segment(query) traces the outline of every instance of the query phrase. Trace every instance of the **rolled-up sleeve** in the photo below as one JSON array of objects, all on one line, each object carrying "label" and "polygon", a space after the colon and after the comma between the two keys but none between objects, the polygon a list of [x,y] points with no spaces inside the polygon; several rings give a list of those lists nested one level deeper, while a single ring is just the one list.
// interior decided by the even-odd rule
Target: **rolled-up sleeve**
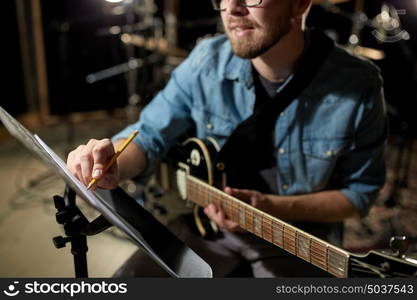
[{"label": "rolled-up sleeve", "polygon": [[366,216],[371,206],[376,199],[379,191],[385,183],[386,175],[386,171],[384,151],[388,132],[388,125],[382,83],[382,78],[378,75],[376,75],[370,83],[370,88],[367,94],[363,95],[363,101],[359,109],[355,125],[357,129],[351,151],[339,158],[336,173],[336,181],[340,188],[340,191],[354,204],[361,216]]}]

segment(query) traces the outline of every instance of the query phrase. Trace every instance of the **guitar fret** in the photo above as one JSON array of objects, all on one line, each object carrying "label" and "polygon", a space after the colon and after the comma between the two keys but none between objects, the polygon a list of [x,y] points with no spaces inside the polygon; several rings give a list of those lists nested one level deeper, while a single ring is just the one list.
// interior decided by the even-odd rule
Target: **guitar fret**
[{"label": "guitar fret", "polygon": [[246,206],[244,209],[245,210],[246,220],[246,230],[253,233],[254,231],[254,218],[253,211],[248,209]]},{"label": "guitar fret", "polygon": [[272,225],[273,231],[273,243],[282,248],[283,248],[283,225],[273,221]]},{"label": "guitar fret", "polygon": [[254,222],[254,233],[258,236],[262,238],[262,214],[258,213],[255,213],[254,216],[253,220]]},{"label": "guitar fret", "polygon": [[284,249],[288,251],[293,254],[296,254],[295,232],[295,230],[294,229],[287,226],[284,226],[284,233],[283,231],[284,237],[283,239],[284,243]]},{"label": "guitar fret", "polygon": [[311,263],[316,264],[316,263],[322,265],[327,268],[326,265],[327,267],[327,262],[325,256],[324,258],[322,257],[318,257],[314,255],[313,254],[315,253],[311,253]]},{"label": "guitar fret", "polygon": [[220,210],[224,211],[225,210],[224,205],[224,201],[220,201],[223,199],[221,198],[220,198],[217,204],[217,208],[218,206]]},{"label": "guitar fret", "polygon": [[226,214],[228,218],[233,219],[231,218],[232,216],[234,211],[233,202],[235,202],[230,199],[227,200],[228,205]]},{"label": "guitar fret", "polygon": [[221,195],[216,195],[218,196],[214,197],[213,202],[212,202],[216,207],[220,207],[219,205],[221,202]]},{"label": "guitar fret", "polygon": [[309,262],[310,262],[310,238],[306,237],[306,236],[299,232],[296,232],[297,246],[297,256],[304,259]]},{"label": "guitar fret", "polygon": [[327,271],[327,246],[324,244],[315,240],[312,240],[310,245],[311,251],[311,263]]},{"label": "guitar fret", "polygon": [[234,201],[231,202],[232,206],[231,206],[232,208],[230,216],[230,219],[237,223],[239,223],[239,210],[236,202]]},{"label": "guitar fret", "polygon": [[312,248],[311,247],[310,252],[312,262],[314,260],[319,260],[325,262],[326,262],[326,255]]},{"label": "guitar fret", "polygon": [[336,250],[332,248],[328,248],[327,256],[328,264],[328,272],[332,274],[337,277],[346,277],[347,273],[347,257],[342,253],[340,253]]},{"label": "guitar fret", "polygon": [[221,204],[222,204],[221,208],[223,212],[224,212],[226,216],[228,216],[230,212],[230,208],[229,210],[230,205],[229,200],[226,198],[222,198]]},{"label": "guitar fret", "polygon": [[266,215],[264,215],[262,219],[262,224],[263,238],[267,241],[273,243],[272,222],[268,216]]},{"label": "guitar fret", "polygon": [[321,251],[323,256],[326,256],[327,246],[326,244],[319,242],[315,240],[312,240],[311,243],[311,248],[314,249],[318,249],[316,250]]},{"label": "guitar fret", "polygon": [[212,197],[215,196],[214,192],[210,190],[208,190],[207,197],[206,205],[207,205],[211,203],[212,203]]},{"label": "guitar fret", "polygon": [[200,204],[204,205],[204,197],[199,197],[199,192],[200,186],[194,183],[193,181],[189,180],[188,179],[189,185],[188,183],[187,188],[190,187],[189,194],[189,199],[193,199],[194,202],[195,200],[198,204],[202,205]]},{"label": "guitar fret", "polygon": [[242,228],[246,229],[246,216],[244,208],[243,209],[241,205],[240,204],[239,215],[239,224]]}]

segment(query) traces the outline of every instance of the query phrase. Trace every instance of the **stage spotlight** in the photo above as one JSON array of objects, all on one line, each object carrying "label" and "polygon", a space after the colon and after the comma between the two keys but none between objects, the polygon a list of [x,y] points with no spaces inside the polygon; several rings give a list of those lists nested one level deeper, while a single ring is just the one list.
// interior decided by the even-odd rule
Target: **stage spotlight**
[{"label": "stage spotlight", "polygon": [[115,3],[119,3],[125,1],[123,0],[105,0],[106,2]]}]

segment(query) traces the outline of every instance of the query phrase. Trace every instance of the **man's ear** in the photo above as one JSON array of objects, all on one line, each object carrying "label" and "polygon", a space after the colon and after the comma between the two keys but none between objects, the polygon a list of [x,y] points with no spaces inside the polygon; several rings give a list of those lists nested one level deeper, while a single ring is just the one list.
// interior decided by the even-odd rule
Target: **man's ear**
[{"label": "man's ear", "polygon": [[313,0],[292,0],[290,1],[294,1],[294,8],[293,6],[294,12],[293,16],[290,21],[294,24],[298,22],[300,22],[303,30],[305,29],[306,20],[309,12],[313,3]]},{"label": "man's ear", "polygon": [[296,9],[295,13],[295,17],[301,18],[307,15],[310,10],[313,3],[313,0],[297,0],[295,9]]}]

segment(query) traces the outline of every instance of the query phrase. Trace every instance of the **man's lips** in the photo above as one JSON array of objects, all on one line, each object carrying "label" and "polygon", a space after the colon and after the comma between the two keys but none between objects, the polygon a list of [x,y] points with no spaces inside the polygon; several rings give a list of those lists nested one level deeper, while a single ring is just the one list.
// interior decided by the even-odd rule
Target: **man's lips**
[{"label": "man's lips", "polygon": [[230,32],[233,32],[236,36],[241,37],[245,36],[251,33],[254,28],[253,26],[244,24],[233,24],[229,27]]},{"label": "man's lips", "polygon": [[229,28],[231,31],[234,30],[239,30],[241,31],[254,29],[254,27],[250,25],[238,24],[233,24],[229,26]]}]

